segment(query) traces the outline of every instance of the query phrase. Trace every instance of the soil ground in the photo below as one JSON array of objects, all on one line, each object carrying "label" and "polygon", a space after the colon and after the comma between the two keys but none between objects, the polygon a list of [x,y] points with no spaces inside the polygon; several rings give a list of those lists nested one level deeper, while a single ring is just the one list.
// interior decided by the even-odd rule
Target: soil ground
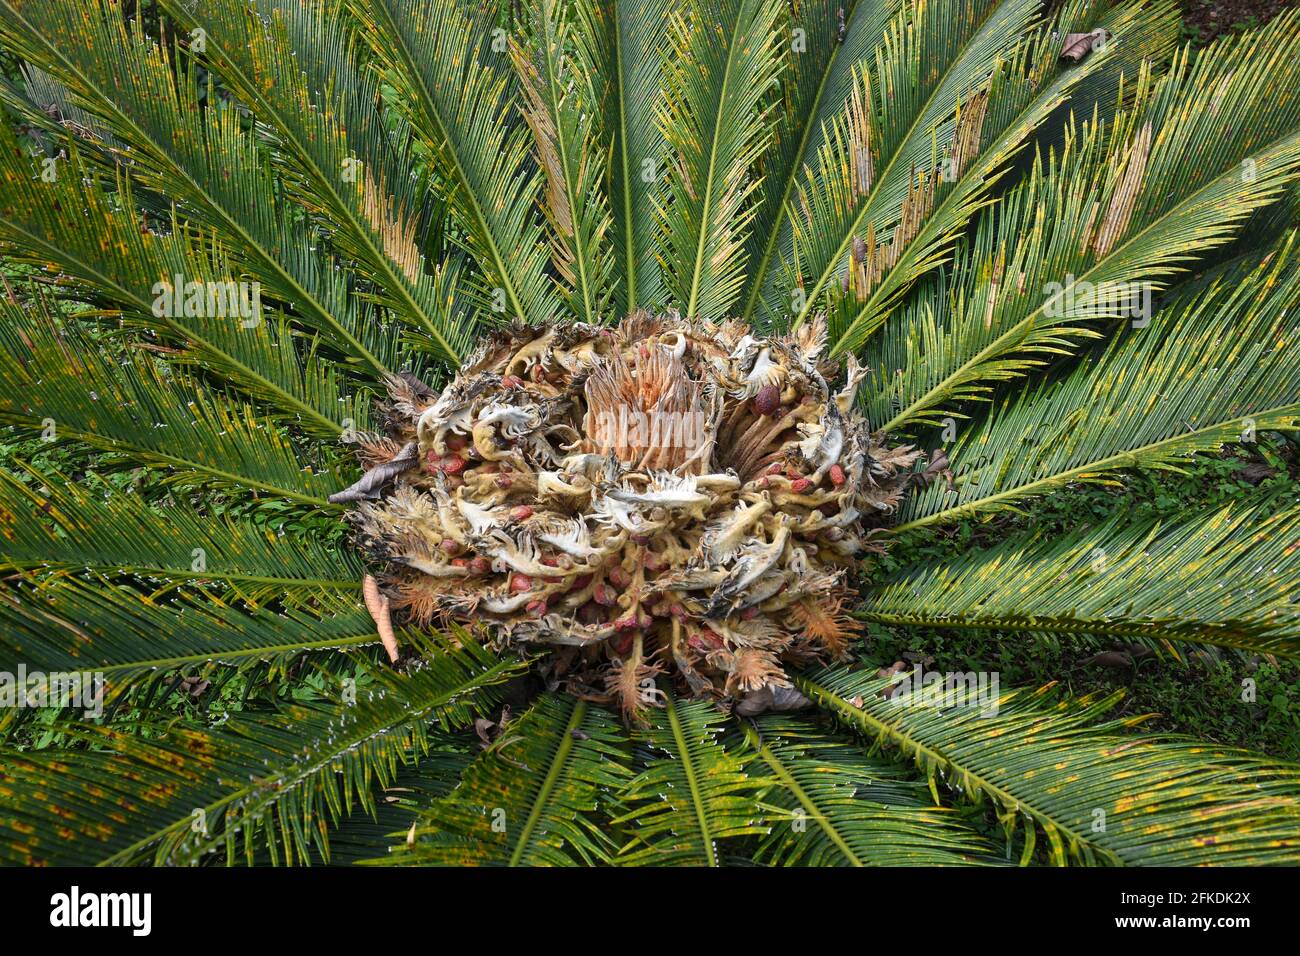
[{"label": "soil ground", "polygon": [[1181,0],[1185,37],[1198,43],[1204,43],[1222,34],[1243,30],[1263,24],[1282,11],[1296,4],[1296,0]]}]

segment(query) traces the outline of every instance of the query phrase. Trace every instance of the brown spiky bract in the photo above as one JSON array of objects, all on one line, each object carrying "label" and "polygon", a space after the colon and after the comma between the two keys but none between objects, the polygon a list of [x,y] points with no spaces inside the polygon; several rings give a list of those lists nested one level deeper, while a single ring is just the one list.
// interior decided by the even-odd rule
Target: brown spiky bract
[{"label": "brown spiky bract", "polygon": [[[514,327],[490,336],[441,395],[395,379],[386,412],[390,435],[362,439],[363,462],[395,472],[354,485],[356,537],[399,618],[417,627],[448,620],[485,624],[495,645],[537,658],[550,685],[618,705],[631,720],[656,701],[655,676],[668,673],[693,694],[758,708],[762,701],[802,702],[784,671],[784,664],[845,655],[856,628],[844,609],[857,556],[881,549],[874,530],[903,497],[919,454],[911,448],[881,444],[853,404],[864,370],[850,358],[845,380],[824,356],[825,328],[814,322],[783,338],[759,338],[740,323],[713,324],[636,312],[617,326]],[[376,460],[382,448],[396,464]]]}]

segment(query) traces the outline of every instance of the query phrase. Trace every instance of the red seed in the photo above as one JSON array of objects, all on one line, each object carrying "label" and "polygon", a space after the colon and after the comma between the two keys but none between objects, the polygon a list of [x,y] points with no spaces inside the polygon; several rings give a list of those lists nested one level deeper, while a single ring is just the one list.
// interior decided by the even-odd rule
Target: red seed
[{"label": "red seed", "polygon": [[460,553],[461,549],[461,545],[457,542],[449,538],[445,538],[440,543],[439,547],[445,554],[454,555]]},{"label": "red seed", "polygon": [[593,579],[593,575],[589,574],[585,574],[577,577],[573,582],[570,588],[571,591],[581,591],[589,587]]},{"label": "red seed", "polygon": [[687,612],[683,605],[679,603],[674,603],[670,609],[671,616],[680,620],[687,618]]},{"label": "red seed", "polygon": [[836,464],[831,466],[829,472],[829,476],[832,484],[838,487],[844,484],[847,479],[843,469],[840,465]]},{"label": "red seed", "polygon": [[807,478],[800,478],[792,482],[791,487],[791,491],[796,494],[802,494],[813,487],[813,482]]},{"label": "red seed", "polygon": [[608,572],[608,579],[613,586],[621,590],[626,588],[631,582],[631,575],[625,569],[620,566],[615,566]]},{"label": "red seed", "polygon": [[604,606],[611,606],[615,604],[617,599],[617,595],[613,588],[603,583],[596,586],[593,592],[593,600],[597,603]]},{"label": "red seed", "polygon": [[629,633],[622,633],[610,639],[610,646],[615,653],[621,657],[626,657],[632,650],[634,638],[633,634]]},{"label": "red seed", "polygon": [[784,463],[778,461],[771,464],[765,472],[764,475],[773,476],[781,474],[786,469]]},{"label": "red seed", "polygon": [[499,488],[506,489],[510,488],[514,482],[514,478],[509,474],[503,473],[498,475],[495,480],[495,483]]},{"label": "red seed", "polygon": [[751,620],[757,616],[759,612],[759,607],[750,607],[741,611],[740,617],[744,620]]},{"label": "red seed", "polygon": [[441,470],[448,475],[455,475],[460,473],[465,468],[466,460],[456,455],[446,455],[441,460]]},{"label": "red seed", "polygon": [[465,568],[469,568],[471,563],[467,558],[455,558],[450,562],[453,567]]},{"label": "red seed", "polygon": [[653,624],[653,619],[651,615],[643,610],[637,620],[638,626],[642,629],[649,629]]},{"label": "red seed", "polygon": [[487,574],[491,569],[491,562],[488,558],[481,556],[477,556],[468,563],[470,567],[476,574]]},{"label": "red seed", "polygon": [[620,632],[637,629],[638,625],[638,619],[634,616],[628,616],[617,619],[614,623],[615,629]]},{"label": "red seed", "polygon": [[659,555],[654,552],[646,550],[643,559],[643,564],[646,569],[655,572],[661,570],[665,565],[663,560]]},{"label": "red seed", "polygon": [[452,451],[459,451],[465,449],[468,443],[465,437],[458,435],[452,435],[447,438],[445,443],[447,448]]},{"label": "red seed", "polygon": [[523,593],[532,589],[532,581],[530,577],[526,575],[518,573],[512,573],[510,581],[510,587],[512,591]]},{"label": "red seed", "polygon": [[545,378],[545,372],[543,366],[539,363],[533,367],[531,374],[532,379],[536,383],[542,382]]},{"label": "red seed", "polygon": [[501,383],[503,388],[522,388],[525,383],[520,377],[513,375],[508,375],[503,378]]},{"label": "red seed", "polygon": [[540,599],[528,603],[525,610],[534,615],[540,617],[546,614],[547,607],[547,603],[545,599]]},{"label": "red seed", "polygon": [[688,644],[698,650],[707,652],[718,649],[724,646],[722,641],[719,636],[715,632],[708,628],[702,628],[698,634],[691,636],[688,640]]},{"label": "red seed", "polygon": [[775,412],[780,403],[780,388],[775,385],[766,385],[759,390],[753,402],[754,411],[759,415],[768,416]]},{"label": "red seed", "polygon": [[534,513],[534,509],[526,505],[521,505],[513,508],[510,512],[510,516],[512,520],[520,522],[524,521],[531,517]]}]

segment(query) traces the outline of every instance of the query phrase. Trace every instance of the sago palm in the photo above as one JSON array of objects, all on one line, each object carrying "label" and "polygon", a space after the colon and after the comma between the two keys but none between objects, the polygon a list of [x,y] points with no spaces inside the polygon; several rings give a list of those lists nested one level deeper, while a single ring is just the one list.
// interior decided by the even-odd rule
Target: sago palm
[{"label": "sago palm", "polygon": [[[1300,172],[1300,15],[1196,51],[1180,47],[1173,0],[551,0],[159,0],[0,0],[7,115],[0,134],[0,233],[8,290],[0,309],[0,416],[28,451],[0,476],[0,661],[7,706],[0,713],[0,857],[11,863],[991,864],[1300,862],[1300,764],[1177,736],[1149,734],[1110,697],[998,685],[996,673],[941,659],[958,680],[879,665],[869,634],[994,631],[1031,656],[1052,634],[1180,657],[1300,656],[1300,504],[1262,493],[1157,524],[1124,515],[1048,537],[1004,520],[1068,486],[1121,480],[1128,468],[1177,471],[1190,457],[1300,426],[1300,252],[1289,230]],[[1000,541],[893,571],[892,542],[992,515],[1012,530]]]}]

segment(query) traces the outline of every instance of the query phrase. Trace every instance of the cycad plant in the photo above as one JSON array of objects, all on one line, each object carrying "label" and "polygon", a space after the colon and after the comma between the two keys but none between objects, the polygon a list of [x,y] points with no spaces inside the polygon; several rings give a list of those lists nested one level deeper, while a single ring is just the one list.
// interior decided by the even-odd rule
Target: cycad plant
[{"label": "cycad plant", "polygon": [[1190,458],[1300,427],[1300,252],[1290,231],[1300,170],[1300,15],[1196,51],[1180,47],[1173,0],[528,0],[0,0],[6,118],[0,133],[0,241],[7,287],[0,309],[0,417],[27,451],[0,474],[0,858],[12,863],[807,864],[1231,864],[1300,862],[1300,764],[1176,736],[1143,734],[1143,715],[1116,716],[1119,696],[1075,696],[1060,687],[1009,688],[956,653],[939,675],[879,665],[870,634],[998,632],[1029,656],[1057,634],[1166,658],[1300,656],[1300,508],[1294,496],[1262,493],[1156,525],[1122,514],[1051,537],[1024,531],[896,571],[886,558],[893,542],[1033,507],[1069,485],[1119,482],[1134,467],[1176,473]]}]

